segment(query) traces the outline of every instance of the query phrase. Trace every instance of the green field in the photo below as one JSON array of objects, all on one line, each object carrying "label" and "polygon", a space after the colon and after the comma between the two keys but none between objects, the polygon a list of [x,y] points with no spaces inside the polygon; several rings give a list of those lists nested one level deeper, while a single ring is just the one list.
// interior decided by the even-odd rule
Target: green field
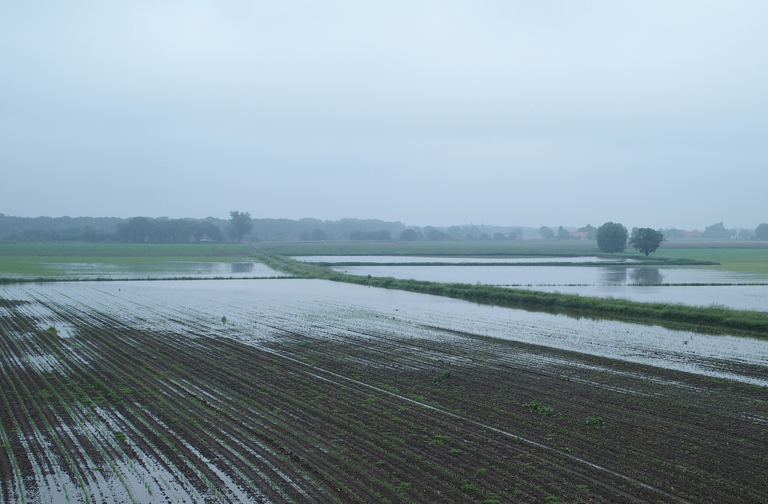
[{"label": "green field", "polygon": [[410,242],[393,241],[371,242],[342,241],[316,242],[279,242],[259,244],[259,248],[270,253],[289,256],[312,255],[380,255],[406,256],[461,257],[490,257],[587,256],[600,254],[594,241],[562,241],[526,240],[524,241],[432,241]]},{"label": "green field", "polygon": [[155,268],[163,263],[176,262],[239,262],[250,256],[244,244],[143,244],[89,243],[20,243],[18,244],[0,244],[0,278],[6,276],[56,277],[66,275],[69,265],[99,264],[124,267],[143,268]]},{"label": "green field", "polygon": [[[128,244],[106,243],[16,243],[12,244],[0,244],[0,277],[19,275],[41,277],[60,275],[62,270],[56,265],[79,264],[102,264],[131,267],[154,267],[164,262],[204,261],[235,262],[251,256],[245,244]],[[525,241],[367,242],[271,242],[256,245],[259,249],[271,254],[284,255],[375,255],[453,257],[571,257],[601,255],[593,241],[557,241],[531,240]],[[768,273],[768,248],[737,248],[711,247],[693,243],[684,247],[678,242],[673,246],[663,246],[648,259],[711,261],[720,265],[698,267],[757,273]],[[622,256],[640,259],[644,256],[629,248]]]},{"label": "green field", "polygon": [[710,261],[720,263],[716,266],[706,266],[704,267],[722,270],[739,271],[755,273],[768,273],[768,248],[661,248],[653,256],[669,259],[678,259],[683,258],[701,261]]}]

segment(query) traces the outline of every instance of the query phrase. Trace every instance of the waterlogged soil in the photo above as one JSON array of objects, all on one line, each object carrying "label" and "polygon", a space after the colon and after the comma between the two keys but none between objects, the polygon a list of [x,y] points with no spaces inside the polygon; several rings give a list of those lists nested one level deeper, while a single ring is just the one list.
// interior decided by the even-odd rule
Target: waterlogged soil
[{"label": "waterlogged soil", "polygon": [[[154,263],[128,265],[124,264],[65,262],[40,263],[40,267],[45,269],[45,277],[56,279],[131,279],[208,278],[270,278],[287,276],[283,273],[273,270],[264,264],[247,261],[242,262],[190,261],[159,261]],[[11,278],[26,278],[31,275],[13,274],[2,275]]]},{"label": "waterlogged soil", "polygon": [[[132,282],[26,285],[0,288],[0,500],[6,502],[629,502],[765,502],[768,498],[768,342],[723,337],[720,350],[706,350],[716,339],[628,324],[587,321],[474,305],[460,301],[311,280],[235,282]],[[626,355],[609,358],[611,346],[633,346]],[[595,352],[566,350],[568,346],[594,346]],[[67,327],[66,338],[49,327]],[[488,338],[505,332],[509,339]]]},{"label": "waterlogged soil", "polygon": [[589,296],[622,298],[643,302],[679,303],[694,306],[722,305],[730,308],[763,311],[768,310],[768,275],[760,274],[699,268],[602,266],[377,266],[338,266],[333,269],[355,275],[421,280],[437,282],[483,284]]}]

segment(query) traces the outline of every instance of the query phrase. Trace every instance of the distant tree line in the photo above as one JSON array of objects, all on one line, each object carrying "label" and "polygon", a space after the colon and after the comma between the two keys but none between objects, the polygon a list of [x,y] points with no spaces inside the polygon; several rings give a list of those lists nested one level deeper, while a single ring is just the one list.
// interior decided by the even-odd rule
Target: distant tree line
[{"label": "distant tree line", "polygon": [[[0,241],[55,241],[142,242],[175,243],[203,241],[230,241],[353,240],[421,240],[430,241],[453,240],[511,240],[536,237],[536,229],[509,226],[469,225],[444,227],[420,226],[406,226],[400,222],[390,222],[374,219],[342,219],[335,221],[327,221],[316,219],[253,219],[247,212],[232,212],[229,220],[210,217],[203,219],[178,219],[138,217],[127,219],[118,218],[66,217],[41,217],[31,218],[0,215]],[[219,229],[221,237],[209,225],[201,226],[205,221]],[[118,225],[121,231],[118,235]]]},{"label": "distant tree line", "polygon": [[367,232],[356,230],[349,234],[349,240],[367,240],[384,241],[391,240],[392,238],[389,231],[385,230],[375,231],[371,232]]},{"label": "distant tree line", "polygon": [[755,230],[743,229],[727,229],[722,222],[706,227],[704,231],[700,232],[696,230],[689,231],[673,228],[659,230],[667,240],[699,239],[710,240],[737,239],[744,240],[768,240],[768,224],[764,223],[759,225]]},{"label": "distant tree line", "polygon": [[190,219],[152,219],[144,217],[134,217],[125,222],[118,224],[115,235],[116,241],[134,243],[179,243],[212,242],[223,242],[223,235],[221,229],[211,222],[205,221],[197,221]]},{"label": "distant tree line", "polygon": [[[325,221],[317,219],[253,219],[248,212],[233,211],[228,220],[209,217],[205,219],[179,219],[136,217],[130,219],[81,217],[41,217],[31,218],[7,216],[0,212],[0,241],[13,242],[54,241],[168,243],[244,241],[339,240],[464,241],[491,241],[529,239],[553,239],[566,240],[581,239],[596,240],[597,229],[589,224],[580,228],[551,227],[543,226],[539,228],[483,225],[468,225],[444,227],[420,226],[406,226],[400,222],[390,222],[373,219],[343,219],[335,221]],[[691,239],[741,239],[768,240],[768,224],[764,223],[753,230],[743,229],[727,229],[721,222],[706,227],[703,232],[674,229],[659,230],[666,240]]]},{"label": "distant tree line", "polygon": [[215,225],[209,222],[183,219],[151,219],[144,217],[136,217],[117,224],[117,228],[115,232],[92,228],[88,226],[84,228],[69,228],[62,230],[25,229],[20,233],[13,233],[4,237],[4,241],[37,242],[110,242],[145,243],[191,243],[204,241],[209,242],[223,242],[223,236],[221,230]]},{"label": "distant tree line", "polygon": [[115,241],[115,233],[107,231],[103,229],[95,229],[87,225],[85,228],[74,227],[61,230],[25,229],[19,233],[15,232],[9,234],[4,237],[4,241],[39,242],[104,242]]}]

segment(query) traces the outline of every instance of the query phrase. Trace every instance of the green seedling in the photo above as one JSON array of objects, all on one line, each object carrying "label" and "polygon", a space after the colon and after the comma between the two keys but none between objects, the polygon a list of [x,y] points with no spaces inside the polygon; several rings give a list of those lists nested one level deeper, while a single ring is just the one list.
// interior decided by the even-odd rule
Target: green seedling
[{"label": "green seedling", "polygon": [[586,422],[587,425],[593,425],[597,427],[601,427],[605,425],[605,424],[604,420],[599,416],[595,416],[597,417],[587,417]]},{"label": "green seedling", "polygon": [[437,375],[433,378],[433,383],[436,384],[440,383],[444,380],[451,378],[452,374],[453,373],[449,370],[441,373]]},{"label": "green seedling", "polygon": [[541,415],[546,416],[551,416],[554,412],[553,408],[546,406],[542,405],[537,399],[527,404],[523,404],[524,407],[526,407],[532,411],[536,412]]}]

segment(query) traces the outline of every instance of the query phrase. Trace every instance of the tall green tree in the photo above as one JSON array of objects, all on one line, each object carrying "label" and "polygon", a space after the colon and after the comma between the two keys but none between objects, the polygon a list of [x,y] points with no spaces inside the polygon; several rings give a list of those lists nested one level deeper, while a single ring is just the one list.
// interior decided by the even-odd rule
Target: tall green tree
[{"label": "tall green tree", "polygon": [[550,228],[546,226],[541,226],[539,229],[539,233],[543,238],[548,239],[552,239],[556,236],[555,235],[554,231]]},{"label": "tall green tree", "polygon": [[657,231],[650,228],[640,228],[633,232],[632,235],[628,243],[637,250],[644,253],[646,257],[651,253],[657,250],[661,243],[665,241],[664,236],[660,231]]},{"label": "tall green tree", "polygon": [[236,242],[240,242],[244,236],[250,233],[253,227],[253,223],[248,212],[230,211],[230,222],[229,233],[232,240]]},{"label": "tall green tree", "polygon": [[768,223],[762,223],[756,228],[755,233],[756,237],[760,240],[768,240]]},{"label": "tall green tree", "polygon": [[623,252],[626,248],[628,233],[626,228],[620,223],[607,222],[598,228],[596,235],[597,244],[601,252],[608,253]]},{"label": "tall green tree", "polygon": [[735,234],[735,232],[725,228],[723,222],[720,222],[706,227],[704,232],[702,234],[702,238],[713,239],[727,239],[733,237]]}]

